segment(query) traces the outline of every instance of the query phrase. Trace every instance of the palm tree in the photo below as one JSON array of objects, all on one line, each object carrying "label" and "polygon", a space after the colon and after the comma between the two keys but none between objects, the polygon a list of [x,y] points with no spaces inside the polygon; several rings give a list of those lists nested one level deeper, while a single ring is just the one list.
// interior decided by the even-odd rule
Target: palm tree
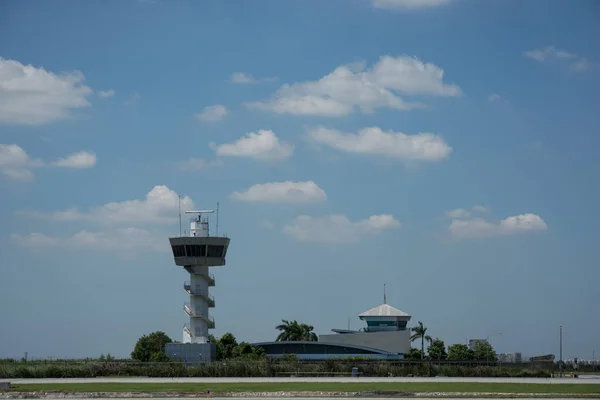
[{"label": "palm tree", "polygon": [[282,324],[276,326],[277,330],[281,331],[281,332],[276,339],[276,341],[318,341],[317,335],[311,331],[315,328],[313,326],[302,323],[298,323],[295,319],[294,321],[282,320]]},{"label": "palm tree", "polygon": [[417,326],[411,328],[411,331],[414,332],[411,336],[410,339],[412,343],[416,340],[421,339],[421,359],[425,358],[424,357],[424,342],[427,341],[430,343],[432,342],[432,338],[428,335],[426,335],[427,328],[425,327],[421,321],[419,321]]}]

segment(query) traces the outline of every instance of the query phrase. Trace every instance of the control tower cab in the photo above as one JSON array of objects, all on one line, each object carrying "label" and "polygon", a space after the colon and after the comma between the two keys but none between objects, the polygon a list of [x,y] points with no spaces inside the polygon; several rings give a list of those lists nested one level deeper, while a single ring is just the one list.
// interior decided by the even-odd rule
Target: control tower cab
[{"label": "control tower cab", "polygon": [[169,238],[175,264],[184,268],[190,275],[189,280],[184,282],[183,288],[190,298],[183,306],[183,310],[189,318],[189,322],[183,325],[183,339],[181,343],[171,343],[166,346],[166,353],[171,359],[183,361],[187,363],[215,361],[216,357],[216,349],[215,344],[208,341],[209,329],[215,329],[215,322],[208,309],[215,307],[215,299],[209,294],[209,287],[215,286],[215,278],[209,271],[210,267],[224,266],[226,262],[226,256],[230,240],[227,236],[210,236],[208,218],[203,215],[214,213],[214,210],[185,211],[185,213],[195,215],[190,220],[190,226],[189,235]]}]

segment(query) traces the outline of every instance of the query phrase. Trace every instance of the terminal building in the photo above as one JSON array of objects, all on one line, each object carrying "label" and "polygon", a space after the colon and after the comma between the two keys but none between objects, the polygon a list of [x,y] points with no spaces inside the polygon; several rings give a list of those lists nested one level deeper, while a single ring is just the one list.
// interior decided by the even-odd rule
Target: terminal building
[{"label": "terminal building", "polygon": [[411,318],[410,315],[387,304],[384,295],[384,303],[359,315],[360,319],[366,322],[367,326],[357,331],[346,329],[332,329],[333,334],[318,335],[318,341],[282,341],[253,343],[253,345],[262,347],[265,351],[266,355],[275,358],[280,358],[288,354],[295,354],[298,359],[309,359],[318,360],[345,357],[365,357],[373,359],[399,360],[404,358],[411,350],[410,331],[407,325]]}]

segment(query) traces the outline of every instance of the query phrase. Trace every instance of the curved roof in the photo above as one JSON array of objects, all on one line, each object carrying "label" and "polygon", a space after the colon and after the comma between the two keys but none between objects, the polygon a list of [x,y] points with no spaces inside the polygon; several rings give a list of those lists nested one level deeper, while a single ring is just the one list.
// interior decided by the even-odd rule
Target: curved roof
[{"label": "curved roof", "polygon": [[371,309],[367,311],[360,314],[359,315],[360,318],[367,317],[376,317],[380,316],[391,317],[410,317],[410,315],[406,313],[387,304],[382,304],[379,306]]},{"label": "curved roof", "polygon": [[293,345],[324,346],[336,347],[345,348],[355,349],[378,354],[391,355],[395,355],[395,353],[391,353],[387,351],[375,348],[343,343],[338,343],[315,341],[275,341],[273,342],[265,342],[251,343],[252,346],[261,346],[259,347],[282,345],[288,344]]}]

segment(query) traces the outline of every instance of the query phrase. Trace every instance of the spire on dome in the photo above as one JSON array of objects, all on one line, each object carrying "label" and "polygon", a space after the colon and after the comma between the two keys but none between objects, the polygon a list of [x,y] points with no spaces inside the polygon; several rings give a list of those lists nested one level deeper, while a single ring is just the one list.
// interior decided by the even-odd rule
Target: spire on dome
[{"label": "spire on dome", "polygon": [[384,297],[383,304],[387,304],[386,293],[386,284],[384,284]]}]

